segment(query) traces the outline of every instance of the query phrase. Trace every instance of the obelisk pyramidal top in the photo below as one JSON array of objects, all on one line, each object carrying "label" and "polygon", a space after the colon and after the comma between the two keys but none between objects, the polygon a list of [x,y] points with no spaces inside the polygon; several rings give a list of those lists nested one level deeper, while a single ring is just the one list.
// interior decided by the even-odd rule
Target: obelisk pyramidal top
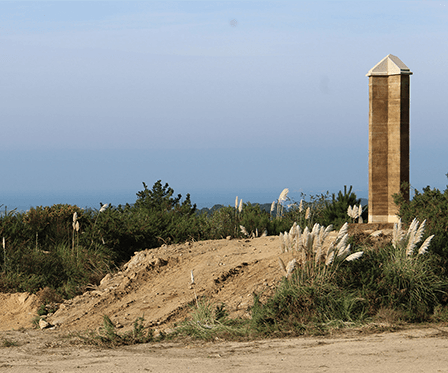
[{"label": "obelisk pyramidal top", "polygon": [[389,54],[372,68],[368,73],[369,81],[369,204],[368,208],[369,214],[368,219],[369,223],[396,222],[398,210],[393,200],[393,194],[404,192],[408,199],[408,190],[402,190],[403,183],[409,183],[409,129],[410,95],[410,76],[413,72],[396,56]]}]

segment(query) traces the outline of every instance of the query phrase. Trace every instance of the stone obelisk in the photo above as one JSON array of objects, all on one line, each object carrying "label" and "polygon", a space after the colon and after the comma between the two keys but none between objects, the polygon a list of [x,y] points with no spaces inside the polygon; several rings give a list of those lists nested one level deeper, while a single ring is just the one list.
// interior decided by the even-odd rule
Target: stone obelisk
[{"label": "stone obelisk", "polygon": [[[410,76],[413,72],[397,57],[389,54],[371,69],[366,76],[369,76],[369,182],[368,219],[369,223],[398,222],[397,208],[391,195],[402,192],[402,184],[405,182],[409,183],[409,122],[410,100]],[[403,191],[408,197],[408,190]]]}]

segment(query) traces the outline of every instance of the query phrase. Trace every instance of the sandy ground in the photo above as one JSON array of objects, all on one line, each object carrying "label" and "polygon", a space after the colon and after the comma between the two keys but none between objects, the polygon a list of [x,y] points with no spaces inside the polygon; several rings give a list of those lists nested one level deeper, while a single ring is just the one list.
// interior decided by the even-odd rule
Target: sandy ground
[{"label": "sandy ground", "polygon": [[0,338],[19,341],[20,346],[0,348],[0,372],[99,372],[103,373],[120,372],[294,372],[448,372],[448,327],[433,326],[408,329],[397,332],[365,335],[358,335],[354,332],[336,337],[280,339],[243,342],[184,343],[186,342],[144,344],[112,349],[103,349],[84,346],[71,346],[57,332],[48,330],[29,330],[21,332],[0,332]]},{"label": "sandy ground", "polygon": [[[188,315],[196,297],[205,296],[217,304],[224,302],[231,317],[248,317],[253,293],[263,291],[266,296],[271,294],[283,275],[278,263],[279,256],[287,263],[290,253],[281,253],[277,236],[264,238],[191,242],[138,252],[117,274],[106,276],[99,285],[92,285],[84,294],[58,305],[58,310],[46,318],[54,329],[32,330],[32,321],[42,300],[39,296],[28,294],[0,294],[0,371],[15,372],[119,372],[150,371],[154,372],[217,371],[273,372],[278,371],[368,371],[448,372],[448,328],[438,325],[408,329],[393,333],[372,334],[351,330],[337,336],[321,338],[304,338],[242,342],[224,342],[204,343],[194,342],[156,343],[109,349],[103,349],[73,344],[64,336],[71,332],[94,330],[101,326],[103,315],[108,315],[120,331],[129,330],[136,318],[144,316],[145,324],[156,331],[167,331]],[[357,235],[357,240],[379,246],[390,239],[391,227],[363,224],[351,226],[350,232]],[[373,239],[368,235],[380,228],[384,233]],[[196,283],[190,286],[192,269]]]}]

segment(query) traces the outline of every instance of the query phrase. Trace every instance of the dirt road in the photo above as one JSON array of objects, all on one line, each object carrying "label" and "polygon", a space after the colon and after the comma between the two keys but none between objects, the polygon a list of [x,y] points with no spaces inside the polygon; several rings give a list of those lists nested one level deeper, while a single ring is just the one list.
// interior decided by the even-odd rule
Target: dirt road
[{"label": "dirt road", "polygon": [[448,372],[448,327],[434,326],[414,328],[397,332],[365,335],[347,334],[342,336],[317,338],[311,337],[241,342],[187,343],[183,342],[146,344],[110,349],[103,349],[84,346],[71,346],[67,340],[61,339],[60,332],[33,330],[21,332],[0,332],[0,340],[16,341],[19,345],[11,347],[0,347],[0,372],[42,372],[182,372],[322,372]]}]

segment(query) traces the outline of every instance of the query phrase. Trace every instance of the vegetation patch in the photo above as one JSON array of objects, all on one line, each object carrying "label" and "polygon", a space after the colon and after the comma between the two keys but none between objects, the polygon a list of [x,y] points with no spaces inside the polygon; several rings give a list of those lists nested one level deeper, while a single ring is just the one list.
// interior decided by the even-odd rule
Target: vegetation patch
[{"label": "vegetation patch", "polygon": [[[294,335],[326,333],[331,330],[362,325],[366,323],[392,323],[448,320],[448,278],[446,269],[448,265],[448,191],[441,192],[427,187],[410,201],[399,195],[395,196],[402,221],[395,225],[391,243],[360,235],[349,238],[347,220],[362,222],[366,218],[367,210],[349,187],[337,194],[306,197],[297,202],[288,198],[288,189],[284,189],[268,209],[236,198],[234,206],[223,207],[210,213],[198,213],[188,194],[184,200],[159,179],[150,190],[143,182],[144,189],[136,194],[136,203],[114,206],[100,204],[100,210],[84,209],[70,205],[38,206],[24,213],[5,210],[0,217],[0,236],[2,240],[2,254],[0,258],[0,292],[39,292],[42,304],[37,311],[40,318],[57,310],[56,303],[81,293],[87,288],[94,288],[106,274],[113,271],[129,259],[136,251],[158,247],[164,244],[223,238],[248,238],[262,235],[279,236],[279,265],[285,276],[269,298],[255,293],[249,319],[231,319],[224,305],[197,298],[189,318],[175,328],[171,336],[186,336],[210,340],[223,337],[236,339],[270,335]],[[103,325],[95,332],[83,337],[86,343],[114,346],[126,344],[151,342],[155,339],[152,330],[143,326],[143,317],[136,320],[131,332],[119,333],[108,317],[104,316]]]},{"label": "vegetation patch", "polygon": [[154,341],[154,335],[153,330],[144,326],[144,318],[142,317],[135,320],[131,331],[121,333],[117,332],[116,327],[107,315],[103,315],[103,323],[102,327],[99,327],[97,331],[91,331],[86,334],[78,334],[77,337],[81,339],[86,344],[111,348],[124,345],[129,345],[141,343],[148,343]]}]

